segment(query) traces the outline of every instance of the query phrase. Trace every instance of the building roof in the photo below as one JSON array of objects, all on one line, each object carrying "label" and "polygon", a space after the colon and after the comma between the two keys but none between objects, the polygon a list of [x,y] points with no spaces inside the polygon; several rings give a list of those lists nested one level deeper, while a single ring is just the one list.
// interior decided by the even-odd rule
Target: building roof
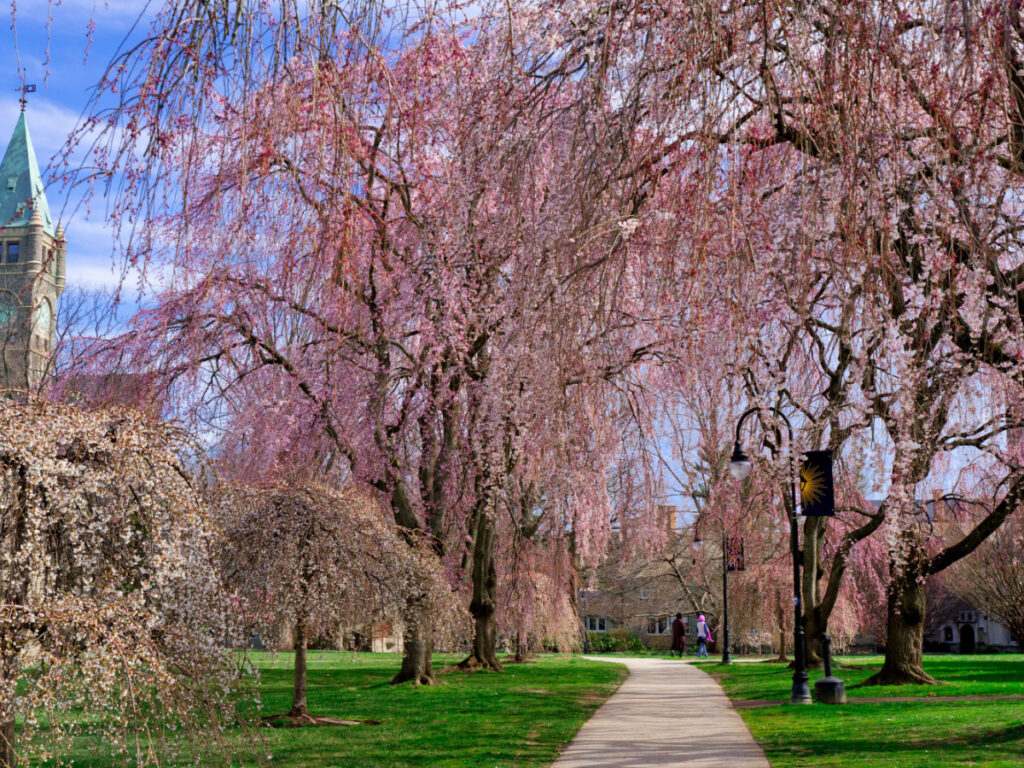
[{"label": "building roof", "polygon": [[21,112],[0,166],[0,227],[27,226],[34,212],[38,210],[46,232],[54,237],[55,232],[35,154],[26,122],[25,112]]}]

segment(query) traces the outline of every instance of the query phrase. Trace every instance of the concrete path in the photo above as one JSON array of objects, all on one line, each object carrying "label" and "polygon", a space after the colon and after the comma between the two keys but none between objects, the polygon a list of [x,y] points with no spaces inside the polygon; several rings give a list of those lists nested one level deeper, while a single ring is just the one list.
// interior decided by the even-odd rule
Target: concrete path
[{"label": "concrete path", "polygon": [[630,668],[629,678],[582,728],[552,768],[635,768],[652,766],[670,768],[769,768],[769,763],[742,720],[718,685],[710,676],[685,661],[643,658],[614,659],[590,657],[596,660],[622,662]]}]

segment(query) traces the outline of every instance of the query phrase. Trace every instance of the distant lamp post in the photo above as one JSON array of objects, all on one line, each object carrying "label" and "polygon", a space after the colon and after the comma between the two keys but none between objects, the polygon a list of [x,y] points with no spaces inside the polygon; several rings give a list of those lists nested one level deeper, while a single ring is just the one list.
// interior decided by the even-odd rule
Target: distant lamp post
[{"label": "distant lamp post", "polygon": [[[728,545],[724,522],[722,528],[722,567],[723,589],[723,611],[722,616],[723,620],[722,631],[723,647],[721,660],[723,664],[731,664],[732,661],[729,648],[728,611],[728,584],[729,556]],[[703,551],[703,543],[698,532],[695,531],[692,547],[695,553]]]},{"label": "distant lamp post", "polygon": [[723,608],[723,645],[721,663],[726,664],[731,664],[731,658],[729,649],[730,645],[728,615],[728,576],[729,554],[727,538],[724,519],[722,520],[722,552]]},{"label": "distant lamp post", "polygon": [[[773,413],[786,424],[788,432],[789,479],[792,509],[790,517],[790,541],[793,566],[793,597],[795,614],[794,629],[794,670],[790,701],[791,704],[808,704],[812,703],[806,668],[805,641],[801,605],[800,559],[797,518],[799,514],[796,492],[796,482],[793,469],[792,447],[794,439],[791,424],[782,412],[774,409]],[[730,473],[741,482],[749,476],[751,469],[751,462],[743,450],[741,438],[741,428],[744,421],[752,414],[760,411],[760,407],[753,407],[744,412],[737,423],[733,453],[730,462]]]}]

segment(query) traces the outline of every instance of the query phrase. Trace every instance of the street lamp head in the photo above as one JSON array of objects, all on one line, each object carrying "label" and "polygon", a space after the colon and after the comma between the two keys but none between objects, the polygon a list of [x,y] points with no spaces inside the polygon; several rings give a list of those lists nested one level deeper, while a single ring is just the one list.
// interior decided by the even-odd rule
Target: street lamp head
[{"label": "street lamp head", "polygon": [[741,444],[737,441],[734,445],[734,450],[731,457],[729,468],[732,475],[739,481],[743,481],[749,476],[751,469],[751,462],[743,450]]}]

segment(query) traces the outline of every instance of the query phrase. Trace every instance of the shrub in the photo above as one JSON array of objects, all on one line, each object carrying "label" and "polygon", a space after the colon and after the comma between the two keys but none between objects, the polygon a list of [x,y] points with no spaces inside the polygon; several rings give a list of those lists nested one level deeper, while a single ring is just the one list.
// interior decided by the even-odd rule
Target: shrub
[{"label": "shrub", "polygon": [[612,652],[643,652],[649,650],[638,635],[623,629],[617,629],[607,632],[588,632],[588,643],[589,651],[593,653]]}]

